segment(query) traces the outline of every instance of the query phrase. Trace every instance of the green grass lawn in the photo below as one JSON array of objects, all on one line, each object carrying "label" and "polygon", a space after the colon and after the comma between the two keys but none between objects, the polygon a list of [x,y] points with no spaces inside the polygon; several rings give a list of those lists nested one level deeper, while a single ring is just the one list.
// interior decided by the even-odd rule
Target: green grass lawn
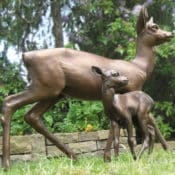
[{"label": "green grass lawn", "polygon": [[146,153],[139,161],[133,161],[130,153],[121,153],[118,158],[109,163],[104,163],[102,157],[92,156],[93,157],[87,156],[88,157],[81,156],[78,161],[73,161],[65,157],[54,159],[42,159],[38,161],[29,162],[13,163],[10,170],[8,172],[4,172],[0,168],[0,174],[5,175],[175,175],[175,152],[171,152],[167,153],[162,150],[155,150],[149,157]]}]

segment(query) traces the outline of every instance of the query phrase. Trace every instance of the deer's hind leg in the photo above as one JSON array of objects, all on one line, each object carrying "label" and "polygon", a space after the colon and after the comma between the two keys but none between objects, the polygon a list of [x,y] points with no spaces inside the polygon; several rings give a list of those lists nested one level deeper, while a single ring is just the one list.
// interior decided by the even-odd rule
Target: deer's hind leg
[{"label": "deer's hind leg", "polygon": [[[9,96],[4,99],[2,110],[2,114],[1,121],[3,129],[2,140],[3,140],[2,153],[2,165],[5,169],[9,168],[10,164],[10,129],[11,117],[16,110],[28,104],[31,104],[35,102],[39,101],[43,99],[46,99],[50,97],[58,96],[59,94],[46,88],[41,87],[38,87],[34,88],[30,88],[26,90],[16,94],[12,95]],[[59,91],[56,92],[61,92],[61,90]]]},{"label": "deer's hind leg", "polygon": [[4,103],[3,101],[2,114],[1,121],[3,129],[3,144],[2,148],[3,152],[2,157],[2,165],[6,170],[9,166],[10,162],[10,131],[11,117],[14,112],[18,109],[26,104],[29,104],[36,101],[37,98],[38,100],[38,96],[36,96],[28,90],[27,90],[20,93],[13,95],[11,95],[5,98]]},{"label": "deer's hind leg", "polygon": [[75,155],[70,148],[69,148],[64,144],[56,137],[51,133],[48,130],[44,125],[42,119],[43,114],[52,106],[56,103],[57,99],[49,99],[41,101],[34,105],[32,109],[25,115],[25,121],[31,125],[36,131],[43,135],[54,144],[69,157],[75,159],[76,159],[76,157]]}]

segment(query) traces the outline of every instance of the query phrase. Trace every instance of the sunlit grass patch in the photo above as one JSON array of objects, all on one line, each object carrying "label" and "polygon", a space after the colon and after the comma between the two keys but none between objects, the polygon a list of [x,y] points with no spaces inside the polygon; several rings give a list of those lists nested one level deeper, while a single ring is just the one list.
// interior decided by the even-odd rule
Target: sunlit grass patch
[{"label": "sunlit grass patch", "polygon": [[134,161],[130,153],[121,153],[118,158],[112,158],[112,162],[108,163],[103,162],[103,158],[99,156],[80,156],[78,161],[73,161],[66,157],[54,158],[48,159],[44,158],[37,161],[29,162],[13,163],[9,171],[4,173],[2,169],[0,169],[0,174],[5,175],[174,175],[175,159],[175,153],[171,152],[166,152],[162,150],[155,150],[152,155],[147,156],[146,152],[140,160]]}]

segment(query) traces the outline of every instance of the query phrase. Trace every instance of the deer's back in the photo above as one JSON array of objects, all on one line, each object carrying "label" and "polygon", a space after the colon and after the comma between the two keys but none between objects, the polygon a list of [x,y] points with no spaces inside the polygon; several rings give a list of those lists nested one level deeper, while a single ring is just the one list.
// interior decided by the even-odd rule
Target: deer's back
[{"label": "deer's back", "polygon": [[96,66],[107,69],[112,69],[116,70],[121,74],[128,77],[129,81],[128,85],[123,88],[118,90],[118,92],[126,92],[141,89],[146,77],[145,73],[132,63],[127,61],[121,60],[114,60],[86,52],[78,51],[70,49],[64,48],[57,48],[55,49],[49,49],[45,50],[28,52],[24,53],[23,57],[24,63],[28,70],[31,81],[31,86],[36,86],[36,85],[49,87],[51,91],[52,90],[61,89],[63,94],[66,94],[74,97],[86,99],[96,100],[101,99],[101,78],[96,76],[91,70],[91,66]]}]

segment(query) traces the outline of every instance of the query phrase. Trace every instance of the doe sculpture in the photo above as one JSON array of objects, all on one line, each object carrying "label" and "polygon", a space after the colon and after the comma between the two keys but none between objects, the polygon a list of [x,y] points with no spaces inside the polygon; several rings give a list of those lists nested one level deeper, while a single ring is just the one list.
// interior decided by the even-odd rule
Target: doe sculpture
[{"label": "doe sculpture", "polygon": [[28,76],[30,80],[30,84],[27,89],[19,93],[12,95],[6,97],[3,102],[1,122],[3,128],[2,165],[6,170],[10,165],[10,129],[11,117],[16,110],[28,104],[34,104],[30,111],[25,114],[24,119],[29,124],[38,132],[43,135],[70,158],[76,159],[76,156],[72,150],[65,145],[57,138],[47,130],[42,121],[43,114],[52,106],[66,95],[80,99],[91,100],[101,100],[102,95],[101,92],[101,86],[102,82],[101,79],[92,73],[91,68],[92,65],[108,69],[118,70],[121,75],[128,77],[129,83],[118,91],[118,93],[122,93],[135,90],[140,90],[142,87],[145,81],[151,74],[154,68],[154,46],[158,45],[170,40],[173,36],[172,33],[160,29],[158,25],[153,22],[152,18],[147,22],[147,13],[145,7],[142,7],[137,23],[136,29],[138,37],[137,40],[136,56],[132,61],[114,60],[86,52],[65,48],[46,49],[38,51],[32,51],[23,53],[23,60],[28,72]]},{"label": "doe sculpture", "polygon": [[[114,70],[104,70],[98,67],[92,66],[92,70],[96,75],[101,77],[102,81],[102,100],[104,108],[106,114],[109,118],[111,122],[111,126],[110,133],[106,147],[105,153],[106,152],[111,149],[111,144],[114,139],[114,152],[117,157],[119,149],[119,144],[120,128],[123,127],[127,129],[128,137],[128,144],[131,152],[134,159],[140,158],[143,152],[149,147],[149,153],[151,153],[153,149],[155,138],[156,135],[160,141],[161,140],[162,145],[165,150],[168,148],[167,144],[159,129],[156,124],[154,119],[151,115],[150,112],[153,106],[154,102],[151,97],[142,91],[135,91],[129,92],[122,94],[115,94],[115,91],[128,83],[128,79],[124,76],[120,76],[118,72]],[[141,128],[143,135],[143,143],[141,148],[137,157],[134,149],[134,145],[135,141],[133,135],[133,120],[135,125],[139,125],[139,128]],[[109,155],[104,155],[105,159]],[[110,162],[110,154],[108,158]]]}]

